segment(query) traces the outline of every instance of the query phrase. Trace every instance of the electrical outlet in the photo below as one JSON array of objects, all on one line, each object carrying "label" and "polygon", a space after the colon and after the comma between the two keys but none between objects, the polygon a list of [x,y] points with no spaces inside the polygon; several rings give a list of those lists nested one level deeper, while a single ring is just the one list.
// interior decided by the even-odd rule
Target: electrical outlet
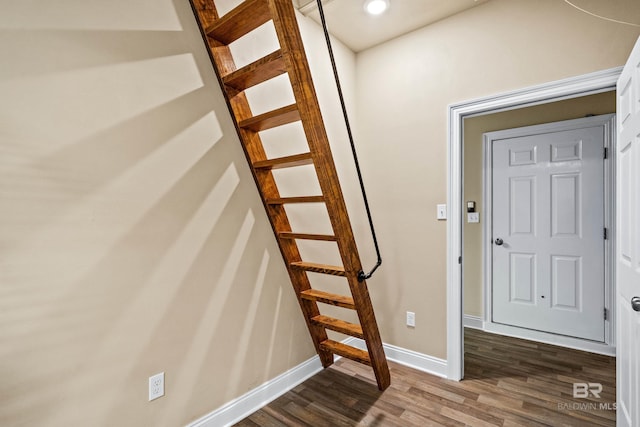
[{"label": "electrical outlet", "polygon": [[446,220],[447,216],[447,208],[446,204],[438,204],[437,207],[437,219],[440,220]]},{"label": "electrical outlet", "polygon": [[164,372],[149,377],[149,401],[151,401],[163,396],[164,396]]},{"label": "electrical outlet", "polygon": [[407,326],[414,327],[415,327],[415,314],[416,313],[407,311],[406,314],[406,322]]}]

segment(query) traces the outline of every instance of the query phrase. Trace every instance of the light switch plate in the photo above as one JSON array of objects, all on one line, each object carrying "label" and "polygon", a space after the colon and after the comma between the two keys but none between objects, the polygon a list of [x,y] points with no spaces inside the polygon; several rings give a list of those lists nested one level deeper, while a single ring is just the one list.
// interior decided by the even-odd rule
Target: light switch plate
[{"label": "light switch plate", "polygon": [[446,204],[438,204],[437,207],[437,219],[440,220],[446,220],[447,216],[447,209]]},{"label": "light switch plate", "polygon": [[479,217],[479,213],[475,212],[476,213],[467,213],[467,222],[470,223],[479,223],[480,221]]}]

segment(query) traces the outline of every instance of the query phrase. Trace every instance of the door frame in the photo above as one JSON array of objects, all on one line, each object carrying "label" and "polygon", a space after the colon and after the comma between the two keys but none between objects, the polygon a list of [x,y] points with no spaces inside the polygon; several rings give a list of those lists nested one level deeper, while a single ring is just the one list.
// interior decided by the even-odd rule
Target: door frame
[{"label": "door frame", "polygon": [[[490,132],[483,135],[483,204],[482,215],[484,219],[482,240],[483,248],[483,329],[490,332],[588,351],[615,357],[615,323],[614,284],[615,213],[614,199],[615,191],[615,156],[616,144],[615,113],[595,116]],[[604,192],[603,202],[604,212],[604,226],[608,231],[608,237],[604,242],[604,304],[608,312],[604,324],[605,330],[604,343],[496,323],[492,319],[492,274],[493,266],[491,254],[493,249],[492,238],[492,210],[493,194],[490,190],[492,183],[492,156],[491,143],[499,137],[504,138],[522,136],[524,131],[529,131],[533,134],[538,131],[556,132],[598,126],[604,126],[604,146],[608,151],[608,159],[604,163],[604,174],[603,178]]]},{"label": "door frame", "polygon": [[450,219],[447,223],[447,378],[460,381],[463,377],[463,291],[462,273],[463,203],[462,199],[463,191],[463,138],[464,134],[463,123],[464,118],[547,103],[615,90],[618,77],[621,73],[622,67],[609,69],[486,97],[459,102],[449,105],[447,119],[448,132],[447,137],[447,202]]}]

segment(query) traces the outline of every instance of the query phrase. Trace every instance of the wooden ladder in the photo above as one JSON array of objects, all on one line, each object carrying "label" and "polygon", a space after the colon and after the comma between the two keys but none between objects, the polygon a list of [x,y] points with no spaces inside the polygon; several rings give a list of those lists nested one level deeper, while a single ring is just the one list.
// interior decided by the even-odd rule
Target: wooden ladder
[{"label": "wooden ladder", "polygon": [[[335,354],[372,366],[380,390],[386,389],[390,383],[389,371],[366,283],[357,279],[362,267],[334,163],[291,0],[247,0],[223,16],[219,17],[213,0],[191,0],[197,18],[241,141],[278,243],[316,350],[325,369],[333,363]],[[237,70],[228,45],[271,20],[280,45],[279,49]],[[294,104],[254,116],[251,111],[244,90],[263,83],[284,73],[288,74],[295,100]],[[302,123],[308,146],[307,152],[276,158],[267,158],[259,132],[298,121]],[[292,168],[313,164],[323,194],[294,197],[281,197],[272,170],[280,168]],[[323,203],[326,207],[334,235],[324,235],[292,232],[285,204]],[[302,260],[297,241],[302,239],[336,242],[344,266],[325,265]],[[317,273],[346,277],[352,297],[333,294],[312,288],[308,273]],[[318,303],[356,310],[360,325],[320,314]],[[362,339],[366,342],[367,352],[328,338],[327,329]]]}]

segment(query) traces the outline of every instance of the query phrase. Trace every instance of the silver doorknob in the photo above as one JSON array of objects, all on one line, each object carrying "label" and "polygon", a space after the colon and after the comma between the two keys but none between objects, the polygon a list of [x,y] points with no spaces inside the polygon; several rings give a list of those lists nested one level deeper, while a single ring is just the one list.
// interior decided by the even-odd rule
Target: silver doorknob
[{"label": "silver doorknob", "polygon": [[633,297],[631,300],[631,305],[633,310],[637,312],[640,312],[640,297]]},{"label": "silver doorknob", "polygon": [[503,245],[503,239],[499,238],[496,238],[495,240],[495,244],[499,246]]}]

